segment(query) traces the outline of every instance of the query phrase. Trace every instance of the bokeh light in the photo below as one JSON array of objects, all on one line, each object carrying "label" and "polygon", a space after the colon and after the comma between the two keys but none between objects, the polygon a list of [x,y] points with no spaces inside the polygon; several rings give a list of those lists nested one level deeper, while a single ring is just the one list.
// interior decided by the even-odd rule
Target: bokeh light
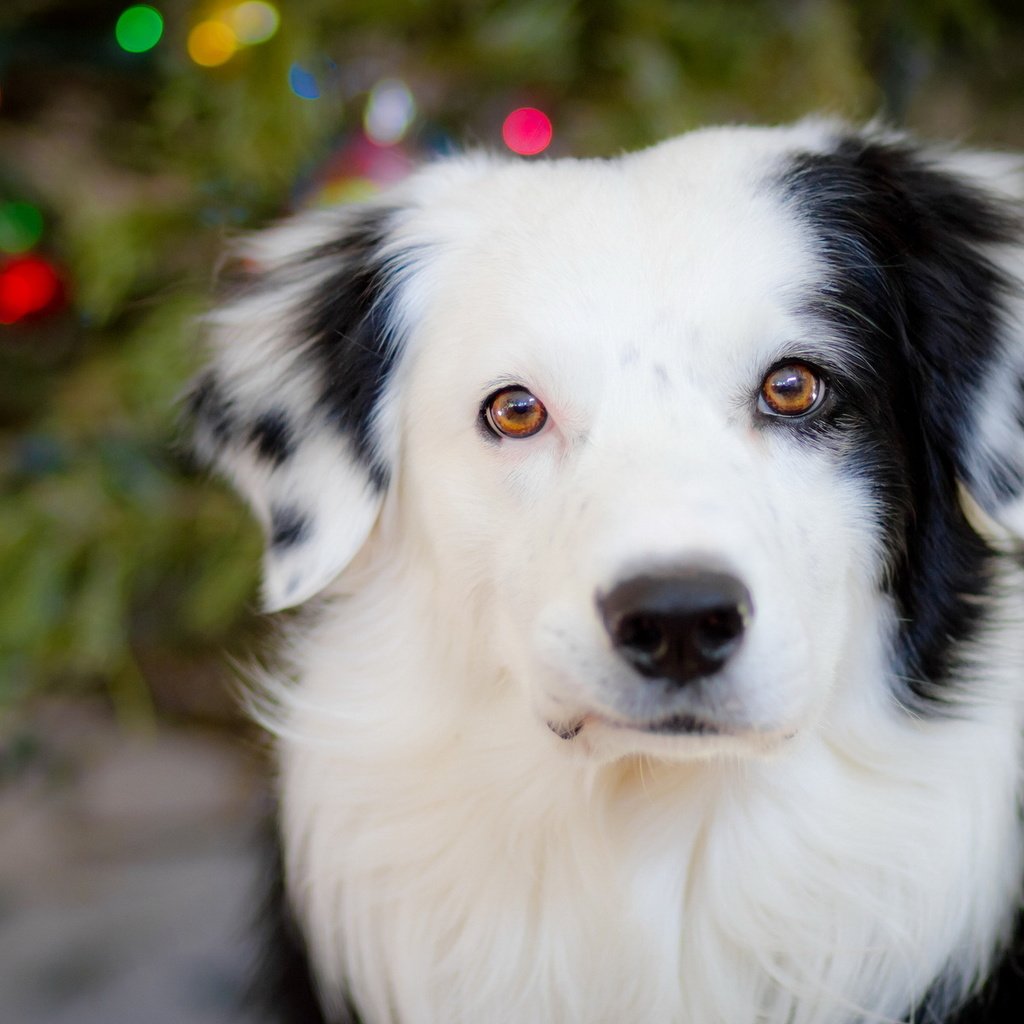
[{"label": "bokeh light", "polygon": [[318,206],[332,206],[342,203],[365,200],[384,188],[404,179],[413,170],[415,162],[400,145],[381,146],[373,142],[363,133],[358,133],[338,145],[332,153],[314,169],[313,173],[299,184],[293,195],[293,202],[296,208],[308,208]]},{"label": "bokeh light", "polygon": [[30,203],[17,201],[0,204],[0,250],[13,254],[24,252],[35,246],[41,239],[44,228],[43,216],[40,210]]},{"label": "bokeh light", "polygon": [[376,144],[382,146],[391,146],[399,142],[405,135],[416,114],[416,105],[412,94],[404,82],[394,79],[385,79],[373,87],[368,99],[364,116],[364,131],[368,138]]},{"label": "bokeh light", "polygon": [[537,108],[525,107],[513,111],[506,117],[502,129],[502,137],[509,149],[518,154],[529,156],[538,154],[548,147],[552,139],[553,133],[552,123],[546,114]]},{"label": "bokeh light", "polygon": [[238,48],[238,41],[231,27],[223,21],[210,19],[197,24],[189,33],[187,44],[188,54],[194,62],[205,67],[214,67],[225,63],[234,55]]},{"label": "bokeh light", "polygon": [[115,38],[123,50],[133,53],[141,53],[153,49],[162,37],[164,25],[163,18],[159,11],[148,5],[135,5],[124,10],[119,17],[115,26]]},{"label": "bokeh light", "polygon": [[239,44],[254,45],[268,41],[277,31],[280,21],[279,13],[272,4],[258,0],[248,0],[230,9],[224,16],[224,20],[234,33]]},{"label": "bokeh light", "polygon": [[61,291],[60,278],[52,265],[41,257],[33,256],[21,256],[0,264],[0,324],[11,325],[32,315],[47,310],[59,298]]},{"label": "bokeh light", "polygon": [[320,89],[314,74],[297,63],[293,63],[290,68],[288,78],[290,87],[294,94],[304,99],[313,100],[320,98]]}]

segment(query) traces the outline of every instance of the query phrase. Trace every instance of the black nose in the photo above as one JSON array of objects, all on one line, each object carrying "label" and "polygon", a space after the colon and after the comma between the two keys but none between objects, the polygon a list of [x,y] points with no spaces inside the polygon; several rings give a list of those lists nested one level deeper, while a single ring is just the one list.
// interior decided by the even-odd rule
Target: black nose
[{"label": "black nose", "polygon": [[727,574],[701,570],[690,570],[663,576],[638,576],[619,584],[608,594],[598,599],[598,606],[606,628],[618,653],[644,676],[672,681],[680,686],[718,671],[737,649],[751,616],[751,599],[746,587],[735,577]]}]

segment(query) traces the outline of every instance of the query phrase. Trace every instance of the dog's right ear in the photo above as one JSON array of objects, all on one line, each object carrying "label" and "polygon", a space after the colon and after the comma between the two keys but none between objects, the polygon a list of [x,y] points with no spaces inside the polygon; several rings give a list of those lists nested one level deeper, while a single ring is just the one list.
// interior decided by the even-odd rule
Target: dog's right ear
[{"label": "dog's right ear", "polygon": [[365,541],[376,520],[394,463],[396,440],[386,435],[378,408],[400,351],[400,284],[411,263],[392,239],[398,211],[394,207],[365,206],[303,215],[251,238],[237,253],[242,280],[236,293],[206,318],[213,365],[195,382],[190,398],[199,457],[226,475],[252,506],[266,533],[263,592],[265,608],[275,610],[296,605],[320,591],[344,568]]}]

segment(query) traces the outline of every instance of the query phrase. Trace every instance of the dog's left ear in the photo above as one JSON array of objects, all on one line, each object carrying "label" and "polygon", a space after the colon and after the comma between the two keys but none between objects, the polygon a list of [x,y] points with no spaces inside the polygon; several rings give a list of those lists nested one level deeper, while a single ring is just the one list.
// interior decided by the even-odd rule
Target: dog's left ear
[{"label": "dog's left ear", "polygon": [[878,351],[898,351],[912,394],[905,395],[923,418],[921,426],[929,444],[952,460],[952,471],[982,509],[1011,533],[1024,538],[1024,160],[1000,154],[925,150],[898,135],[837,133],[829,151],[802,154],[786,172],[784,186],[817,231],[823,256],[837,273],[820,301],[830,319],[856,336],[867,330],[880,338]]},{"label": "dog's left ear", "polygon": [[376,520],[394,466],[396,444],[379,410],[400,350],[401,284],[409,265],[392,238],[398,210],[381,206],[360,206],[301,216],[255,236],[238,251],[239,290],[206,318],[213,365],[194,385],[190,399],[199,456],[225,474],[251,505],[265,530],[264,605],[269,611],[297,605],[321,590],[344,568],[366,540]]},{"label": "dog's left ear", "polygon": [[1018,156],[966,152],[947,154],[930,174],[941,182],[937,204],[945,212],[937,244],[943,247],[947,236],[958,236],[964,248],[959,253],[954,243],[940,262],[936,280],[928,283],[925,296],[945,293],[947,301],[936,303],[933,317],[942,319],[937,356],[930,356],[941,383],[935,396],[942,417],[955,431],[950,441],[956,454],[960,477],[973,498],[993,519],[1018,538],[1024,538],[1024,159]]}]

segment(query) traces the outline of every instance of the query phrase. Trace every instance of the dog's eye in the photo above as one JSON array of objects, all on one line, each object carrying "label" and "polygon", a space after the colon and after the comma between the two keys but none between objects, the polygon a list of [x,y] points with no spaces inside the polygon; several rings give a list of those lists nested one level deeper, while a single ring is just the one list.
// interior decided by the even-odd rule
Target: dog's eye
[{"label": "dog's eye", "polygon": [[543,427],[547,419],[547,412],[543,404],[531,392],[519,386],[511,386],[499,390],[486,399],[483,408],[485,421],[494,433],[506,437],[519,439],[529,437],[539,432]]},{"label": "dog's eye", "polygon": [[819,406],[825,395],[825,384],[820,374],[803,362],[789,362],[774,367],[765,377],[761,386],[758,405],[761,412],[773,416],[796,417],[809,413]]}]

